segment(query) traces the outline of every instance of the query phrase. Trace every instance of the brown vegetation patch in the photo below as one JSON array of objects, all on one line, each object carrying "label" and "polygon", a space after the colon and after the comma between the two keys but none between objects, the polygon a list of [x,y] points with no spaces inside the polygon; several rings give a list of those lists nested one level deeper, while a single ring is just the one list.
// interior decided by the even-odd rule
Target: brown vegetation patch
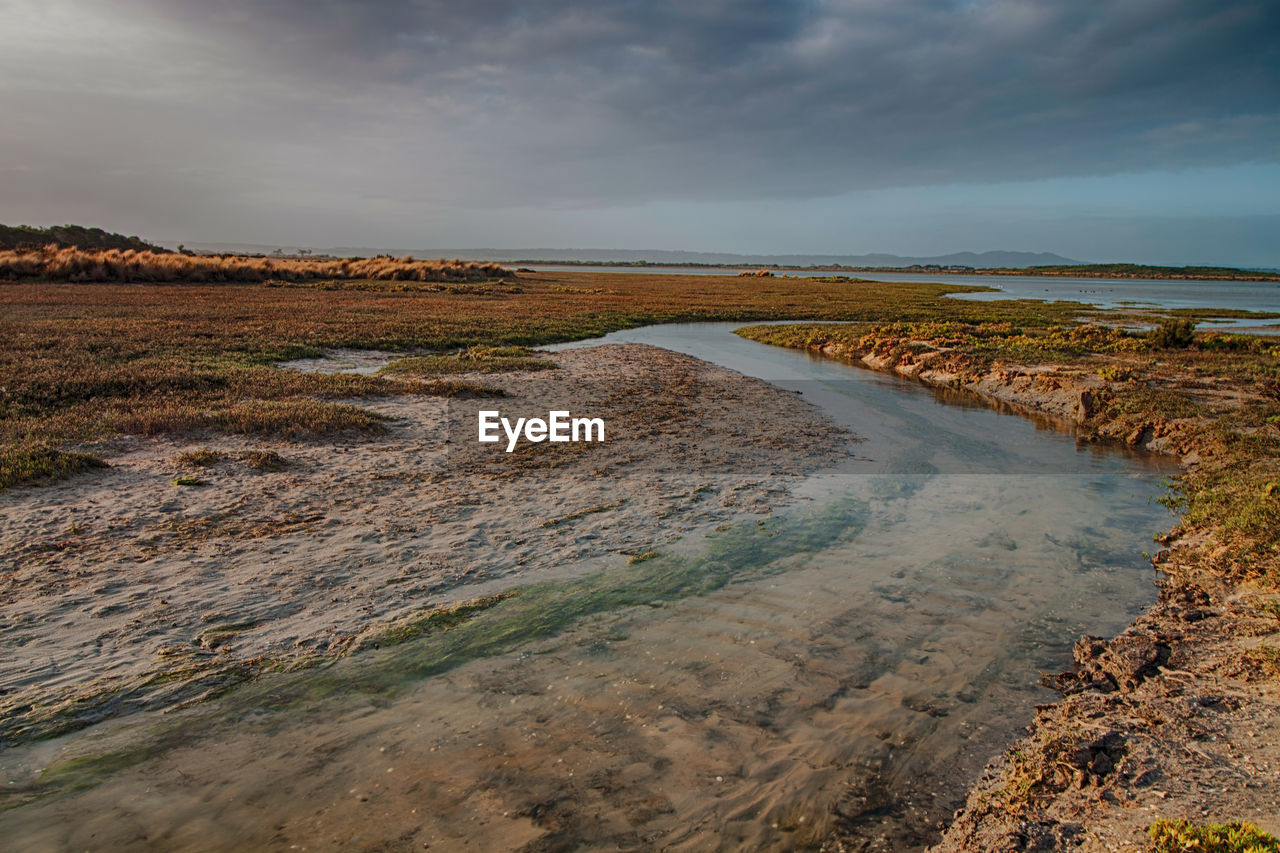
[{"label": "brown vegetation patch", "polygon": [[[770,319],[781,317],[865,320],[893,316],[924,317],[948,306],[960,313],[1005,316],[1005,304],[960,303],[942,295],[960,288],[933,284],[822,282],[812,280],[589,273],[526,273],[517,290],[479,281],[453,292],[399,281],[373,281],[357,290],[322,285],[338,279],[329,273],[295,288],[260,284],[0,283],[0,447],[61,446],[132,432],[148,435],[206,430],[290,438],[377,433],[385,424],[350,405],[352,399],[424,394],[459,398],[501,396],[499,389],[462,380],[429,379],[391,372],[377,376],[308,373],[276,369],[275,362],[319,356],[325,347],[427,353],[434,369],[530,369],[547,363],[521,346],[600,335],[612,330],[651,322]],[[216,263],[206,275],[241,261],[261,270],[296,263],[318,272],[327,261],[217,258],[165,255],[175,263]],[[1034,306],[1016,312],[1033,324],[1080,309]],[[20,253],[23,265],[60,254],[50,251]],[[105,260],[106,254],[69,252],[66,258]],[[375,272],[349,264],[349,274]],[[117,258],[126,267],[138,257]]]},{"label": "brown vegetation patch", "polygon": [[544,356],[539,356],[527,347],[515,346],[496,347],[491,346],[474,345],[455,354],[411,356],[394,361],[384,367],[380,373],[397,375],[428,376],[468,373],[503,373],[507,372],[554,369],[556,364]]},{"label": "brown vegetation patch", "polygon": [[95,469],[108,467],[107,463],[99,457],[84,453],[60,450],[44,444],[24,445],[0,446],[0,489],[18,485],[29,485],[67,478],[73,474]]},{"label": "brown vegetation patch", "polygon": [[175,457],[172,462],[180,467],[209,468],[217,464],[222,458],[223,454],[218,451],[207,448],[199,448],[183,452]]},{"label": "brown vegetation patch", "polygon": [[343,280],[421,282],[464,282],[515,277],[513,272],[497,264],[455,260],[419,260],[412,258],[283,259],[232,255],[194,255],[130,249],[83,250],[50,244],[38,249],[17,249],[0,252],[0,277],[13,279],[36,278],[75,282],[300,282],[323,280]]},{"label": "brown vegetation patch", "polygon": [[253,470],[269,472],[276,472],[284,470],[290,466],[289,461],[278,453],[270,450],[251,450],[238,453],[238,459],[244,463],[247,467]]}]

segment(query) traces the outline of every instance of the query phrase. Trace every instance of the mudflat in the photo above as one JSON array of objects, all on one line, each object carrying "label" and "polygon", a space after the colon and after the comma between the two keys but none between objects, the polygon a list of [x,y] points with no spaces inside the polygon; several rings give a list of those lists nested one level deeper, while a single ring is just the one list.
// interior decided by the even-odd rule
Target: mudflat
[{"label": "mudflat", "polygon": [[[367,407],[392,419],[379,439],[289,444],[223,436],[117,440],[109,469],[50,486],[12,489],[0,495],[0,554],[15,570],[4,576],[0,605],[6,652],[0,660],[0,734],[19,740],[80,727],[133,708],[165,708],[197,700],[267,670],[288,669],[414,635],[414,624],[463,603],[486,600],[515,585],[638,557],[695,529],[761,513],[786,500],[788,480],[843,454],[853,439],[791,393],[667,350],[631,344],[543,355],[559,369],[485,377],[508,397],[465,400],[415,396],[380,400]],[[523,447],[513,453],[475,442],[476,411],[498,405],[515,410],[571,405],[606,420],[610,442]],[[276,471],[254,470],[250,452],[277,454]],[[209,450],[195,466],[181,454]]]}]

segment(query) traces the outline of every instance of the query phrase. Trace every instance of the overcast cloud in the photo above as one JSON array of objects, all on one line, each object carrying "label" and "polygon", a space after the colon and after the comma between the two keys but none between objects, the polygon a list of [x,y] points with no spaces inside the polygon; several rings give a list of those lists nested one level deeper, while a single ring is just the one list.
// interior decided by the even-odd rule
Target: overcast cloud
[{"label": "overcast cloud", "polygon": [[[388,2],[272,0],[0,0],[0,222],[82,221],[169,238],[389,245],[584,243],[579,226],[598,214],[617,224],[609,245],[629,246],[655,208],[759,213],[811,199],[846,198],[849,221],[874,216],[865,192],[914,187],[918,206],[929,207],[930,187],[956,186],[1017,185],[1047,216],[1056,198],[1033,192],[1038,180],[1158,172],[1192,189],[1207,168],[1248,167],[1274,181],[1280,143],[1280,3],[1177,0],[817,0],[813,2]],[[688,214],[681,248],[758,250],[714,221]],[[1066,250],[1051,244],[1007,245],[994,220],[984,245],[951,246],[945,220],[920,237],[917,252],[996,248]],[[848,232],[832,231],[823,247],[793,245],[798,251],[873,251]],[[1098,205],[1125,203],[1125,217],[1161,217],[1170,211],[1109,197],[1104,187]],[[802,243],[815,224],[778,221],[777,234]],[[523,232],[515,211],[543,211],[547,220]],[[1204,217],[1190,197],[1180,215]],[[1076,199],[1056,213],[1085,215]],[[1274,220],[1280,206],[1250,212]]]}]

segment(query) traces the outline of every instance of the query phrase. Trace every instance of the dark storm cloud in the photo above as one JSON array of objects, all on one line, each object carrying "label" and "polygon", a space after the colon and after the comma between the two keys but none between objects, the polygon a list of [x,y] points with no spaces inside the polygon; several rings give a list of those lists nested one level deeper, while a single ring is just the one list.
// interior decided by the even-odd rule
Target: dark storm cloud
[{"label": "dark storm cloud", "polygon": [[288,220],[339,231],[365,218],[381,227],[457,207],[610,207],[685,200],[724,201],[829,195],[870,188],[1016,180],[1277,160],[1280,145],[1280,3],[1184,0],[866,0],[650,2],[374,2],[349,0],[0,0],[0,107],[10,119],[0,125],[2,203],[29,219],[79,217],[154,230],[158,221],[197,234],[231,221],[253,232]]},{"label": "dark storm cloud", "polygon": [[[1139,0],[1096,2],[893,0],[842,2],[395,3],[283,0],[276,2],[153,4],[154,14],[237,47],[237,59],[289,90],[293,110],[334,111],[334,98],[349,97],[352,112],[372,116],[371,136],[428,128],[454,142],[442,160],[462,173],[437,178],[460,193],[484,171],[508,194],[538,193],[589,200],[660,196],[723,197],[842,191],[864,187],[1082,174],[1276,159],[1280,114],[1280,4]],[[392,164],[413,173],[411,162]]]}]

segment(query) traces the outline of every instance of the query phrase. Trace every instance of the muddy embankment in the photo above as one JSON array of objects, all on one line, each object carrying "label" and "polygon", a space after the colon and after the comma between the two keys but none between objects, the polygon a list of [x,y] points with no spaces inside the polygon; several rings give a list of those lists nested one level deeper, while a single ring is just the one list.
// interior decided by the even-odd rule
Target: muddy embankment
[{"label": "muddy embankment", "polygon": [[[933,850],[942,852],[981,850],[1107,850],[1148,848],[1147,828],[1158,818],[1183,818],[1199,823],[1245,820],[1273,833],[1280,832],[1280,693],[1275,676],[1280,666],[1280,597],[1272,588],[1234,579],[1226,567],[1235,560],[1212,529],[1175,529],[1161,539],[1152,560],[1159,570],[1160,601],[1115,638],[1083,637],[1075,647],[1075,669],[1044,680],[1062,691],[1062,700],[1039,707],[1026,736],[989,764]],[[946,351],[899,352],[884,358],[839,343],[811,347],[822,354],[913,379],[948,393],[964,393],[1054,420],[1087,440],[1119,442],[1179,458],[1187,475],[1204,462],[1204,421],[1156,419],[1141,411],[1119,413],[1104,405],[1113,388],[1091,365],[974,366]]]}]

